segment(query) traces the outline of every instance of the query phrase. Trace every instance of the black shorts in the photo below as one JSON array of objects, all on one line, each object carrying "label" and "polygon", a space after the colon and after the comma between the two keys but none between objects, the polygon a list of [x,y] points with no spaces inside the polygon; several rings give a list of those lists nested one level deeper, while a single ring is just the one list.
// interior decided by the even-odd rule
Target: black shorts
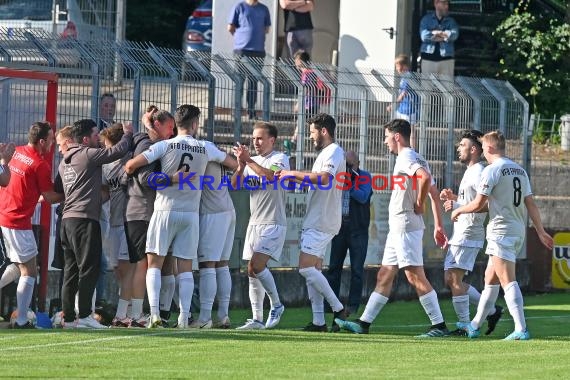
[{"label": "black shorts", "polygon": [[136,263],[146,258],[146,240],[147,232],[149,225],[149,221],[128,221],[124,223],[130,263]]}]

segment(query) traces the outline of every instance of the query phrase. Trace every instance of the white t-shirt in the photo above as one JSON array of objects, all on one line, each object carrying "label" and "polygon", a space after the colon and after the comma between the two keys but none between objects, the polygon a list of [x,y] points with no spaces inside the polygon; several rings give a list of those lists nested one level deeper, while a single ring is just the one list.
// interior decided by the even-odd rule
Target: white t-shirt
[{"label": "white t-shirt", "polygon": [[337,174],[346,170],[345,158],[343,149],[337,143],[331,143],[320,152],[317,157],[312,168],[313,173],[327,172],[334,177],[328,186],[318,185],[313,185],[314,189],[309,188],[307,199],[307,213],[303,225],[303,229],[309,228],[335,235],[337,234],[340,229],[342,218],[342,184],[338,181]]},{"label": "white t-shirt", "polygon": [[184,135],[179,135],[174,138],[157,142],[146,151],[142,153],[149,163],[160,159],[162,172],[170,176],[181,170],[192,172],[197,180],[192,181],[192,186],[185,183],[174,184],[156,192],[154,211],[170,211],[199,212],[199,208],[201,193],[200,179],[203,177],[208,161],[224,162],[227,153],[220,151],[212,142],[195,140],[192,136]]},{"label": "white t-shirt", "polygon": [[[449,242],[449,244],[458,246],[483,248],[485,237],[484,222],[487,216],[487,212],[469,213],[460,215],[458,219],[454,224],[453,236]],[[477,195],[477,190],[480,184],[481,179],[481,175],[484,169],[484,165],[480,162],[468,167],[464,174],[459,187],[458,198],[456,204],[458,206],[467,204],[474,200]]]},{"label": "white t-shirt", "polygon": [[[247,183],[250,188],[255,188],[255,190],[250,190],[250,215],[249,225],[254,225],[275,224],[285,226],[287,225],[286,220],[285,206],[286,202],[286,193],[284,188],[279,182],[275,183],[266,183],[264,190],[262,181],[268,181],[259,177],[250,167],[246,167],[243,174],[244,178],[248,178]],[[281,170],[289,170],[289,159],[285,154],[273,151],[266,156],[259,155],[252,157],[252,160],[263,168],[274,168],[274,171]]]},{"label": "white t-shirt", "polygon": [[[422,215],[419,215],[414,212],[414,208],[417,198],[419,184],[418,179],[412,178],[421,167],[431,176],[431,171],[427,162],[421,155],[410,148],[404,148],[398,155],[395,164],[391,181],[393,188],[389,205],[389,229],[393,232],[408,232],[422,230],[425,228]],[[399,182],[401,179],[402,185],[397,184],[393,181]],[[435,184],[432,176],[431,184]]]},{"label": "white t-shirt", "polygon": [[524,198],[532,194],[529,178],[525,170],[518,164],[505,157],[501,157],[484,169],[482,173],[480,186],[478,188],[478,193],[483,195],[488,196],[489,212],[490,220],[487,227],[487,239],[493,241],[498,241],[504,237],[515,237],[524,238],[526,231],[526,208],[524,202]]},{"label": "white t-shirt", "polygon": [[[228,188],[231,183],[225,172],[224,166],[217,162],[211,161],[207,165],[205,171],[200,206],[200,214],[213,214],[230,211],[234,210],[234,206],[231,198],[229,194]],[[226,178],[224,184],[221,184],[222,178]]]}]

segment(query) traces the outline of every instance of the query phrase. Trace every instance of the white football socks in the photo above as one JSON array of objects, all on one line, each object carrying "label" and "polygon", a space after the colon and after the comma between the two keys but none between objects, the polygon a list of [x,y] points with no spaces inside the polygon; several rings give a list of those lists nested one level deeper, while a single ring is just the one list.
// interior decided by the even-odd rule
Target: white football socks
[{"label": "white football socks", "polygon": [[21,276],[18,283],[17,290],[17,304],[18,316],[16,321],[21,327],[27,323],[27,313],[32,299],[35,282],[36,281],[35,277],[27,276]]},{"label": "white football socks", "polygon": [[268,268],[264,268],[264,270],[259,273],[256,273],[256,276],[263,286],[271,304],[271,308],[277,307],[281,306],[281,304],[279,296],[274,279],[272,274]]},{"label": "white football socks", "polygon": [[[161,270],[158,268],[148,268],[146,275],[146,281],[147,293],[149,302],[150,310],[151,315],[159,316],[159,298],[161,286]],[[134,298],[133,301],[133,315],[137,316],[135,308]]]},{"label": "white football socks", "polygon": [[481,293],[480,301],[478,305],[477,310],[475,317],[471,320],[471,326],[475,329],[479,329],[485,319],[493,309],[499,294],[500,285],[486,285]]},{"label": "white football socks", "polygon": [[452,301],[453,307],[458,318],[458,321],[463,322],[470,322],[470,318],[469,301],[470,300],[469,295],[464,295],[460,296],[453,296]]},{"label": "white football socks", "polygon": [[258,321],[263,322],[263,303],[265,296],[265,290],[259,279],[250,277],[248,277],[249,281],[249,295],[252,311],[252,315],[253,319]]},{"label": "white football socks", "polygon": [[342,304],[338,299],[323,274],[314,267],[308,267],[306,268],[299,269],[299,273],[306,279],[307,286],[310,284],[324,297],[331,306],[332,312],[339,312],[344,308]]},{"label": "white football socks", "polygon": [[167,275],[165,276],[161,276],[161,284],[159,300],[159,309],[162,311],[170,311],[175,289],[175,285],[176,283],[174,275]]},{"label": "white football socks", "polygon": [[228,266],[216,268],[217,291],[218,307],[218,319],[221,320],[229,315],[229,306],[231,295],[232,282],[231,275],[230,271]]},{"label": "white football socks", "polygon": [[179,287],[178,291],[179,295],[179,304],[180,312],[179,321],[183,320],[188,318],[190,314],[190,310],[194,288],[194,280],[192,272],[183,272],[177,275]]},{"label": "white football socks", "polygon": [[215,268],[201,268],[200,271],[199,288],[200,304],[200,308],[199,321],[206,322],[212,319],[211,315],[214,301],[216,294],[217,289],[216,278],[216,272]]},{"label": "white football socks", "polygon": [[433,290],[425,295],[419,297],[420,302],[422,305],[432,324],[432,326],[438,324],[443,323],[444,321],[438,301],[437,293]]},{"label": "white football socks", "polygon": [[518,283],[517,281],[513,281],[508,284],[504,287],[504,297],[509,311],[514,321],[515,327],[515,331],[520,332],[526,331],[526,324],[523,307],[524,305],[523,297]]},{"label": "white football socks", "polygon": [[388,302],[389,298],[375,291],[373,291],[368,300],[364,311],[359,319],[364,322],[372,323],[386,304]]}]

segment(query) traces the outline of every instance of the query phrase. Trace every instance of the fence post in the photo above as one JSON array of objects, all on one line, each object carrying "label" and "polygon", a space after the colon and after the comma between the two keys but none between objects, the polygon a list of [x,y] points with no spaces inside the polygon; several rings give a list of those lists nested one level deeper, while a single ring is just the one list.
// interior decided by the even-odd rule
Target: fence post
[{"label": "fence post", "polygon": [[293,85],[297,88],[298,96],[298,102],[299,106],[297,112],[297,133],[298,139],[296,147],[296,167],[295,169],[300,171],[304,169],[304,152],[305,120],[305,89],[300,80],[298,72],[291,65],[286,62],[281,61],[281,68]]},{"label": "fence post", "polygon": [[499,114],[499,129],[505,136],[507,132],[506,127],[506,118],[507,114],[506,110],[507,106],[505,98],[501,95],[487,79],[481,79],[481,82],[486,89],[492,94],[499,103],[500,107]]},{"label": "fence post", "polygon": [[160,54],[152,44],[147,50],[152,59],[161,67],[165,69],[168,73],[170,77],[170,82],[171,100],[170,98],[171,113],[174,114],[177,107],[177,96],[178,82],[179,78],[177,70]]},{"label": "fence post", "polygon": [[[249,74],[253,74],[256,80],[263,83],[263,102],[263,119],[269,122],[270,118],[270,100],[271,102],[270,89],[271,89],[269,81],[263,74],[263,70],[265,59],[263,58],[256,58],[244,56],[240,58],[242,62],[249,72]],[[255,96],[257,97],[257,92]]]},{"label": "fence post", "polygon": [[241,141],[242,127],[241,113],[242,107],[242,102],[244,82],[243,75],[229,65],[227,60],[231,59],[216,53],[212,58],[212,61],[217,63],[222,70],[235,84],[234,91],[234,105],[233,109],[234,121],[234,141]]},{"label": "fence post", "polygon": [[469,96],[473,101],[473,122],[472,129],[480,131],[481,129],[481,125],[482,103],[481,98],[473,88],[464,77],[459,76],[455,78],[457,82],[460,86]]},{"label": "fence post", "polygon": [[455,117],[454,113],[455,105],[454,97],[444,85],[432,73],[431,77],[432,81],[445,97],[445,111],[447,128],[448,132],[448,136],[446,148],[446,159],[445,181],[444,188],[451,188],[453,184],[453,163],[455,156],[455,132]]},{"label": "fence post", "polygon": [[[194,57],[190,55],[186,55],[182,58],[191,65],[208,83],[208,115],[206,127],[207,139],[210,141],[214,141],[214,131],[215,117],[214,112],[215,104],[216,86],[216,82],[215,78],[210,71],[206,69],[200,61]],[[211,58],[209,61],[211,62]]]}]

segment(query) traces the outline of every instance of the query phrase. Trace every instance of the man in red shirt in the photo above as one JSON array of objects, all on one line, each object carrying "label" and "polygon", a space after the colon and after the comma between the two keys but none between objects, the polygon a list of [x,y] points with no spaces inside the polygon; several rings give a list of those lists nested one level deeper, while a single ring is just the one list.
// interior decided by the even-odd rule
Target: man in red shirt
[{"label": "man in red shirt", "polygon": [[35,238],[32,231],[32,224],[31,219],[40,196],[45,200],[51,203],[57,203],[63,199],[62,195],[54,192],[51,177],[51,167],[44,157],[48,154],[54,141],[54,134],[48,122],[36,122],[30,128],[27,145],[16,147],[15,152],[8,166],[11,174],[10,181],[6,187],[0,188],[0,224],[8,255],[11,261],[17,264],[21,273],[17,289],[17,306],[18,316],[13,328],[31,328],[35,327],[27,320],[27,311],[31,301],[37,273],[36,258],[38,251]]}]

